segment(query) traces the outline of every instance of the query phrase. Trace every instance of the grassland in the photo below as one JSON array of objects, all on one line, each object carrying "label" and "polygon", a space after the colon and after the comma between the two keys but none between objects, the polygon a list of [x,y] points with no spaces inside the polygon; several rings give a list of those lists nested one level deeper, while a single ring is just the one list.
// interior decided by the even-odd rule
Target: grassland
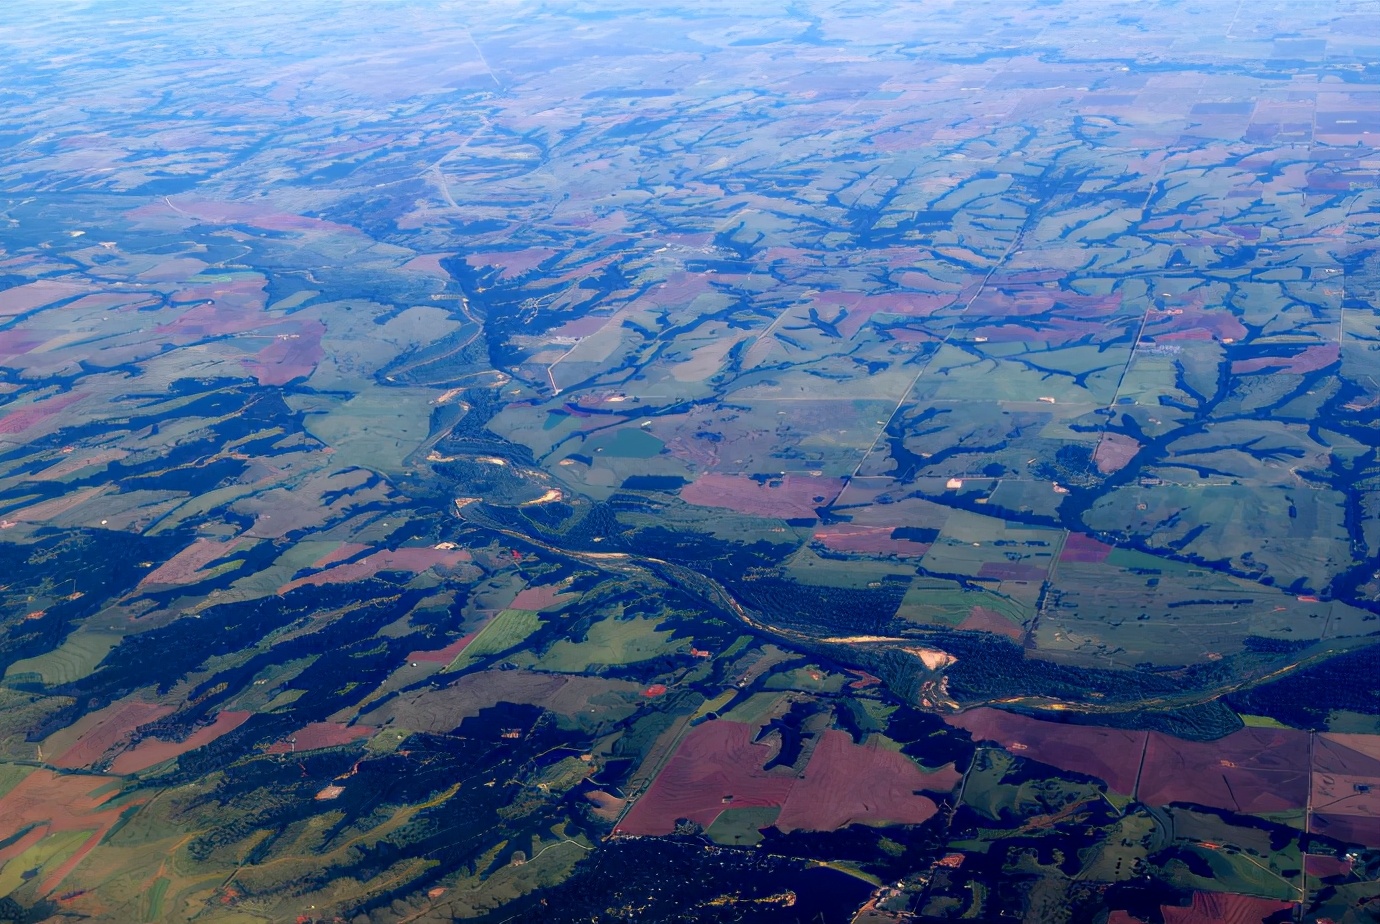
[{"label": "grassland", "polygon": [[462,670],[482,658],[515,649],[540,628],[541,618],[536,612],[508,609],[499,612],[455,659],[445,668],[444,672],[454,672]]},{"label": "grassland", "polygon": [[[600,666],[631,664],[658,656],[677,647],[677,643],[671,642],[672,631],[660,629],[663,620],[655,617],[634,617],[627,619],[608,618],[592,624],[581,642],[558,641],[542,655],[538,662],[542,668],[557,671],[577,673],[587,672]],[[483,640],[482,634],[475,642]]]}]

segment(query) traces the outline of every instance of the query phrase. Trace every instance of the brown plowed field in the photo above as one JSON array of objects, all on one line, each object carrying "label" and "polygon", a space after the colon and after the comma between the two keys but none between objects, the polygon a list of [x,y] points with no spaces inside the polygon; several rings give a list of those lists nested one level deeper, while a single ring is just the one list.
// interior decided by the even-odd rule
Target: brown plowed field
[{"label": "brown plowed field", "polygon": [[1352,868],[1352,862],[1332,856],[1313,854],[1306,854],[1304,860],[1304,868],[1307,875],[1322,879],[1348,875]]},{"label": "brown plowed field", "polygon": [[1062,770],[1085,774],[1105,781],[1111,791],[1129,795],[1134,787],[1147,732],[1133,731],[1049,722],[988,708],[979,708],[946,718],[950,724],[970,731],[975,741],[994,741],[1014,754],[1044,763]]},{"label": "brown plowed field", "polygon": [[988,632],[1016,640],[1021,639],[1024,635],[1024,629],[995,611],[984,607],[975,605],[971,608],[968,616],[956,627],[960,630],[967,631],[981,631]]},{"label": "brown plowed field", "polygon": [[370,736],[378,730],[374,727],[358,725],[348,726],[338,723],[316,722],[305,727],[268,747],[265,753],[274,754],[292,753],[344,745],[361,738]]},{"label": "brown plowed field", "polygon": [[1313,748],[1313,768],[1315,772],[1336,773],[1371,777],[1380,780],[1380,735],[1331,733],[1322,733],[1315,737]]},{"label": "brown plowed field", "polygon": [[855,823],[921,824],[938,812],[934,802],[917,791],[950,792],[962,777],[950,766],[928,775],[903,754],[875,745],[855,745],[847,733],[832,729],[822,735],[801,778],[791,790],[775,823],[780,830],[831,831]]},{"label": "brown plowed field", "polygon": [[323,556],[311,564],[311,569],[322,569],[341,561],[345,561],[367,550],[372,547],[361,543],[345,542],[333,551]]},{"label": "brown plowed field", "polygon": [[1380,820],[1374,816],[1347,814],[1328,814],[1316,812],[1310,816],[1309,826],[1311,833],[1328,836],[1343,842],[1367,846],[1380,843]]},{"label": "brown plowed field", "polygon": [[1190,907],[1160,906],[1165,924],[1259,924],[1272,914],[1294,907],[1292,903],[1237,894],[1194,892]]},{"label": "brown plowed field", "polygon": [[557,255],[557,251],[547,248],[530,248],[522,250],[480,253],[468,255],[466,259],[469,264],[476,267],[493,266],[501,267],[500,279],[511,279],[516,278],[539,267],[542,263]]},{"label": "brown plowed field", "polygon": [[363,723],[376,725],[392,722],[402,728],[422,732],[448,732],[460,725],[463,720],[501,702],[533,704],[563,715],[589,714],[591,709],[631,712],[644,701],[641,696],[643,685],[627,681],[572,675],[549,674],[522,670],[502,671],[494,670],[465,675],[451,685],[399,697],[362,716]]},{"label": "brown plowed field", "polygon": [[1099,472],[1109,474],[1124,468],[1141,448],[1141,443],[1125,435],[1113,433],[1104,433],[1094,452],[1093,458]]},{"label": "brown plowed field", "polygon": [[560,593],[556,584],[536,587],[529,587],[520,592],[512,602],[510,608],[537,612],[558,607],[578,595]]},{"label": "brown plowed field", "polygon": [[466,648],[479,633],[475,632],[458,639],[443,648],[429,651],[412,651],[406,659],[410,662],[424,662],[448,664]]},{"label": "brown plowed field", "polygon": [[748,724],[715,720],[693,728],[651,786],[616,829],[617,833],[652,835],[671,833],[678,819],[689,818],[707,829],[726,808],[781,807],[775,826],[784,831],[800,830],[829,831],[855,823],[920,824],[937,813],[936,804],[918,791],[949,792],[961,777],[951,766],[928,774],[902,754],[874,745],[855,746],[847,733],[835,730],[824,731],[800,778],[783,768],[762,770],[775,752],[773,745],[752,741],[758,729]]},{"label": "brown plowed field", "polygon": [[1153,313],[1147,320],[1143,337],[1155,341],[1168,341],[1198,339],[1225,339],[1242,340],[1249,334],[1238,318],[1229,311],[1205,311],[1186,309],[1179,315]]},{"label": "brown plowed field", "polygon": [[164,740],[156,738],[146,738],[133,748],[119,754],[111,764],[111,772],[118,774],[128,774],[136,772],[208,744],[238,727],[248,719],[252,713],[245,711],[225,711],[218,714],[212,724],[199,728],[181,742]]},{"label": "brown plowed field", "polygon": [[1065,562],[1076,562],[1099,563],[1105,560],[1109,554],[1113,551],[1113,547],[1100,542],[1086,535],[1078,533],[1070,533],[1066,539],[1058,561]]},{"label": "brown plowed field", "polygon": [[1344,841],[1369,845],[1380,843],[1380,735],[1330,733],[1317,735],[1314,740],[1310,806],[1312,810],[1310,829],[1313,833],[1326,834]]},{"label": "brown plowed field", "polygon": [[117,703],[84,717],[71,727],[51,736],[44,742],[47,749],[61,751],[49,761],[55,766],[72,769],[88,766],[140,726],[157,720],[175,711],[169,706],[139,701]]},{"label": "brown plowed field", "polygon": [[81,398],[81,394],[68,394],[38,402],[31,406],[8,412],[0,421],[0,434],[15,434],[28,429],[55,415],[68,406]]},{"label": "brown plowed field", "polygon": [[678,819],[689,818],[707,829],[726,808],[782,806],[796,782],[795,776],[786,770],[765,771],[760,768],[776,753],[772,744],[752,742],[757,729],[742,723],[712,720],[694,728],[683,740],[673,757],[614,832],[625,834],[656,835],[672,833]]},{"label": "brown plowed field", "polygon": [[1213,742],[1190,742],[1151,732],[1143,766],[1138,799],[1150,805],[1166,805],[1178,801],[1248,813],[1264,813],[1294,810],[1306,807],[1309,789],[1309,733],[1287,729],[1245,728]]},{"label": "brown plowed field", "polygon": [[10,317],[23,314],[36,308],[70,298],[88,290],[88,285],[48,280],[40,280],[33,282],[11,287],[0,292],[0,317]]},{"label": "brown plowed field", "polygon": [[762,483],[748,476],[711,473],[705,473],[680,491],[681,499],[694,505],[732,509],[741,513],[787,519],[816,517],[815,509],[833,501],[842,489],[841,479],[788,474]]},{"label": "brown plowed field", "polygon": [[419,573],[435,566],[450,567],[472,559],[466,550],[441,550],[429,548],[406,548],[381,551],[359,560],[336,566],[323,571],[290,581],[279,588],[277,593],[281,595],[302,586],[315,586],[338,583],[349,583],[369,578],[381,571],[407,571]]},{"label": "brown plowed field", "polygon": [[237,539],[221,540],[199,538],[163,564],[146,575],[140,582],[139,586],[154,585],[176,585],[190,582],[199,571],[211,563],[231,553],[238,543]]},{"label": "brown plowed field", "polygon": [[64,863],[40,885],[40,894],[46,895],[58,886],[62,880],[108,832],[121,815],[121,809],[102,810],[101,806],[117,794],[118,789],[109,785],[110,780],[104,777],[57,773],[41,768],[29,774],[0,800],[0,839],[7,840],[30,828],[28,832],[0,850],[0,864],[16,857],[49,833],[67,831],[93,831],[89,839]]},{"label": "brown plowed field", "polygon": [[1291,374],[1302,374],[1325,368],[1338,360],[1340,353],[1338,344],[1325,344],[1307,348],[1290,357],[1259,357],[1232,362],[1231,374],[1245,374],[1262,371],[1276,371]]},{"label": "brown plowed field", "polygon": [[131,210],[128,214],[133,221],[143,217],[157,218],[166,215],[169,210],[195,218],[201,223],[242,224],[267,230],[333,232],[357,236],[360,231],[351,227],[324,220],[276,210],[269,206],[251,202],[232,202],[188,197],[166,202],[159,201]]},{"label": "brown plowed field", "polygon": [[813,536],[814,540],[835,551],[915,557],[922,557],[928,550],[931,544],[902,539],[892,539],[893,526],[866,526],[843,524],[818,528]]},{"label": "brown plowed field", "polygon": [[312,320],[296,326],[294,332],[279,337],[255,355],[253,359],[244,361],[245,369],[255,377],[259,384],[277,386],[286,384],[296,378],[310,374],[324,355],[321,340],[327,329],[318,321]]},{"label": "brown plowed field", "polygon": [[1004,562],[985,562],[980,566],[978,574],[981,578],[1011,581],[1039,582],[1044,580],[1048,572],[1048,568],[1029,564]]}]

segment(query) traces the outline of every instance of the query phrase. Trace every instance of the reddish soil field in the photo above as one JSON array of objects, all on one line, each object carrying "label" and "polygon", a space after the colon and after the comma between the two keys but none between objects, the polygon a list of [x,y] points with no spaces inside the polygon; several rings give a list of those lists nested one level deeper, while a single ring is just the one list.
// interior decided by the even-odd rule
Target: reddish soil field
[{"label": "reddish soil field", "polygon": [[407,658],[408,662],[423,662],[449,664],[457,656],[471,643],[478,633],[476,632],[465,636],[440,649],[428,651],[412,651]]},{"label": "reddish soil field", "polygon": [[238,539],[220,540],[200,538],[149,573],[141,580],[139,586],[156,585],[171,585],[187,583],[196,579],[200,571],[209,564],[230,554],[238,544]]},{"label": "reddish soil field", "polygon": [[13,329],[0,332],[0,357],[10,357],[24,354],[35,347],[49,340],[58,335],[56,331],[35,331],[20,329]]},{"label": "reddish soil field", "polygon": [[632,703],[639,697],[643,687],[632,682],[574,675],[555,675],[522,670],[502,671],[494,670],[467,674],[448,686],[403,695],[382,704],[362,717],[364,724],[379,725],[392,721],[397,726],[415,731],[450,732],[468,718],[500,702],[529,703],[566,716],[589,713],[592,708],[609,708],[619,702]]},{"label": "reddish soil field", "polygon": [[864,526],[844,524],[818,528],[812,538],[828,548],[836,551],[866,554],[877,554],[920,557],[928,551],[930,544],[892,538],[893,526]]},{"label": "reddish soil field", "polygon": [[557,255],[557,251],[546,248],[533,248],[519,251],[480,253],[468,255],[465,259],[473,266],[495,266],[503,268],[498,278],[505,281],[519,277],[539,267],[541,263]]},{"label": "reddish soil field", "polygon": [[347,726],[339,723],[317,722],[308,725],[284,739],[274,743],[266,749],[266,753],[273,754],[291,753],[344,745],[361,738],[369,737],[377,731],[375,727],[359,725]]},{"label": "reddish soil field", "polygon": [[9,514],[7,519],[28,522],[43,522],[58,516],[103,493],[106,489],[102,487],[94,487],[81,490],[74,493],[40,502]]},{"label": "reddish soil field", "polygon": [[1151,315],[1147,322],[1145,336],[1156,341],[1170,341],[1190,339],[1223,339],[1242,340],[1249,332],[1234,315],[1225,311],[1202,311],[1189,309],[1180,314],[1174,315],[1158,313]]},{"label": "reddish soil field", "polygon": [[[0,839],[8,839],[31,827],[29,831],[0,850],[0,864],[21,854],[49,833],[78,830],[93,830],[91,835],[73,855],[39,885],[39,894],[46,895],[55,889],[60,883],[105,836],[120,817],[121,809],[101,810],[101,806],[118,793],[106,777],[59,774],[41,768],[28,775],[0,800]],[[104,788],[106,792],[97,797],[93,793]]]},{"label": "reddish soil field", "polygon": [[318,321],[312,320],[300,326],[295,334],[280,335],[269,345],[255,355],[254,360],[244,360],[245,369],[262,385],[283,385],[299,377],[310,375],[324,354],[320,339],[327,329]]},{"label": "reddish soil field", "polygon": [[1105,296],[1078,296],[1068,292],[1058,292],[1039,286],[1018,286],[1004,287],[988,286],[974,299],[967,314],[974,317],[1038,316],[1052,310],[1058,304],[1065,306],[1060,316],[1088,316],[1113,311],[1121,305],[1120,294]]},{"label": "reddish soil field", "polygon": [[672,832],[678,819],[689,818],[707,829],[726,808],[782,806],[797,780],[788,770],[768,772],[761,769],[775,751],[773,745],[751,741],[757,730],[746,724],[723,721],[710,721],[695,727],[682,741],[675,754],[615,830],[618,834],[660,835]]},{"label": "reddish soil field", "polygon": [[439,261],[449,255],[443,254],[422,254],[404,263],[400,268],[405,271],[417,272],[449,279],[449,274],[441,265]]},{"label": "reddish soil field", "polygon": [[1114,793],[1131,794],[1134,788],[1147,733],[1143,732],[1050,722],[983,707],[947,717],[947,723],[971,732],[975,741],[994,741],[1018,756],[1035,760],[1063,770],[1081,773],[1103,780]]},{"label": "reddish soil field", "polygon": [[593,790],[585,794],[585,798],[595,806],[594,814],[608,822],[616,821],[619,814],[627,801],[600,790]]},{"label": "reddish soil field", "polygon": [[761,483],[749,476],[708,473],[701,475],[691,484],[681,489],[680,496],[685,502],[702,506],[724,508],[751,515],[777,517],[784,519],[816,517],[815,508],[831,502],[842,490],[842,479],[790,474]]},{"label": "reddish soil field", "polygon": [[61,461],[30,476],[32,481],[45,481],[57,479],[86,467],[121,460],[130,454],[124,449],[102,449],[88,455],[73,454],[65,457]]},{"label": "reddish soil field", "polygon": [[1141,448],[1141,443],[1125,435],[1112,433],[1104,433],[1094,452],[1093,459],[1099,472],[1109,474],[1124,468]]},{"label": "reddish soil field", "polygon": [[1313,744],[1313,772],[1373,777],[1380,781],[1380,735],[1325,733],[1315,736]]},{"label": "reddish soil field", "polygon": [[960,630],[967,631],[983,631],[1018,640],[1024,636],[1024,630],[999,613],[981,606],[973,606],[968,616],[956,627]]},{"label": "reddish soil field", "polygon": [[1309,828],[1311,833],[1328,836],[1343,842],[1365,846],[1370,846],[1380,843],[1380,819],[1373,816],[1358,815],[1313,813],[1310,817]]},{"label": "reddish soil field", "polygon": [[1302,374],[1322,369],[1336,362],[1340,356],[1339,346],[1335,344],[1326,344],[1307,348],[1292,357],[1260,357],[1232,362],[1231,370],[1233,374],[1244,374],[1265,370],[1296,374]]},{"label": "reddish soil field", "polygon": [[134,773],[206,745],[243,724],[253,714],[247,711],[227,711],[218,713],[214,722],[198,729],[181,742],[150,738],[145,739],[133,748],[118,755],[111,765],[111,772],[118,774]]},{"label": "reddish soil field", "polygon": [[1330,878],[1336,876],[1345,876],[1349,874],[1352,868],[1352,862],[1332,856],[1309,854],[1304,857],[1304,866],[1306,874],[1319,878]]},{"label": "reddish soil field", "polygon": [[855,823],[921,824],[937,813],[937,805],[927,797],[916,794],[918,790],[948,792],[960,781],[960,775],[951,766],[928,775],[904,755],[878,746],[856,746],[847,733],[831,729],[823,733],[800,779],[790,792],[774,825],[784,832],[796,830],[831,831]]},{"label": "reddish soil field", "polygon": [[171,257],[160,262],[152,268],[138,274],[136,278],[142,283],[157,283],[176,282],[189,279],[196,276],[207,268],[208,264],[201,260],[191,257]]},{"label": "reddish soil field", "polygon": [[833,830],[857,822],[920,824],[938,811],[934,802],[916,791],[949,792],[961,778],[952,766],[927,774],[903,755],[878,746],[857,746],[846,733],[835,730],[824,732],[800,779],[782,768],[766,771],[761,769],[775,751],[770,744],[752,742],[757,729],[742,723],[715,721],[702,724],[689,733],[651,787],[619,825],[615,833],[653,835],[670,833],[678,819],[688,818],[707,828],[726,808],[782,807],[775,825],[782,830]]},{"label": "reddish soil field", "polygon": [[1077,533],[1070,533],[1067,537],[1059,558],[1060,562],[1101,563],[1113,551],[1113,547],[1100,542],[1086,535]]},{"label": "reddish soil field", "polygon": [[897,341],[905,343],[921,343],[937,341],[943,339],[931,332],[909,328],[893,327],[888,327],[884,329],[887,336]]},{"label": "reddish soil field", "polygon": [[510,604],[510,608],[538,612],[549,609],[553,609],[578,596],[570,593],[561,594],[555,584],[535,587],[529,587],[520,592]]},{"label": "reddish soil field", "polygon": [[649,290],[639,298],[639,303],[649,303],[655,305],[685,305],[693,301],[698,296],[715,290],[709,278],[699,273],[675,272],[668,276],[666,281]]},{"label": "reddish soil field", "polygon": [[1027,325],[1013,324],[986,325],[973,330],[975,336],[983,337],[992,342],[1009,342],[1062,344],[1088,337],[1097,338],[1098,334],[1107,335],[1109,328],[1100,322],[1065,319],[1055,319],[1049,322],[1033,323]]},{"label": "reddish soil field", "polygon": [[302,586],[318,586],[335,583],[349,583],[371,577],[381,571],[408,571],[419,573],[435,566],[450,567],[472,559],[466,550],[440,550],[429,548],[406,548],[390,551],[380,551],[357,561],[335,566],[323,571],[290,581],[278,589],[277,593],[281,595]]},{"label": "reddish soil field", "polygon": [[88,290],[86,285],[50,280],[41,280],[6,289],[0,292],[0,317],[12,317],[60,300],[72,297]]},{"label": "reddish soil field", "polygon": [[851,689],[862,689],[881,684],[881,679],[865,671],[853,669],[847,669],[846,672],[860,678],[849,683],[848,686]]},{"label": "reddish soil field", "polygon": [[953,301],[952,297],[910,293],[879,295],[845,292],[830,292],[814,300],[813,305],[820,317],[832,323],[845,338],[852,338],[876,313],[897,314],[912,317],[926,316]]},{"label": "reddish soil field", "polygon": [[1212,332],[1201,328],[1194,328],[1188,330],[1163,333],[1154,338],[1154,342],[1204,341],[1209,341],[1214,339]]},{"label": "reddish soil field", "polygon": [[1293,903],[1228,893],[1194,892],[1191,906],[1186,908],[1164,905],[1161,909],[1165,924],[1258,924],[1271,915],[1294,907]]},{"label": "reddish soil field", "polygon": [[1019,581],[1038,582],[1044,580],[1048,572],[1047,567],[1041,567],[1027,564],[1003,562],[985,562],[980,567],[978,573],[980,577],[1008,581]]},{"label": "reddish soil field", "polygon": [[609,314],[589,314],[568,322],[559,327],[549,331],[549,335],[555,337],[582,337],[590,335],[596,332],[606,325],[613,316]]},{"label": "reddish soil field", "polygon": [[332,231],[359,235],[358,230],[349,227],[314,218],[278,211],[267,205],[247,202],[226,202],[190,198],[154,203],[131,210],[127,215],[135,220],[145,214],[161,217],[171,208],[177,214],[207,223],[224,224],[241,224],[274,231]]},{"label": "reddish soil field", "polygon": [[0,420],[0,434],[13,434],[27,430],[49,418],[80,399],[83,395],[75,394],[65,394],[42,401],[28,407],[6,413]]},{"label": "reddish soil field", "polygon": [[1380,830],[1380,736],[1353,734],[1322,734],[1314,737],[1310,808],[1314,814],[1313,829],[1321,834],[1323,824],[1335,829],[1375,832]]},{"label": "reddish soil field", "polygon": [[1253,814],[1294,810],[1307,805],[1309,789],[1309,733],[1289,729],[1245,728],[1213,742],[1190,742],[1151,732],[1143,763],[1138,799],[1150,805],[1165,805],[1176,802],[1189,803]]},{"label": "reddish soil field", "polygon": [[[137,728],[171,714],[174,710],[169,706],[138,701],[115,703],[84,718],[76,724],[82,726],[75,743],[48,761],[55,766],[68,769],[74,769],[90,765]],[[54,743],[63,733],[59,732],[48,740]]]},{"label": "reddish soil field", "polygon": [[975,298],[966,313],[973,317],[997,317],[1024,316],[1028,314],[1042,314],[1054,308],[1054,293],[1044,288],[1035,288],[1035,290],[1021,290],[1021,288],[1008,288],[988,287]]},{"label": "reddish soil field", "polygon": [[246,275],[229,280],[185,286],[174,294],[172,301],[176,305],[184,305],[192,308],[179,319],[159,329],[201,329],[200,325],[218,320],[225,325],[221,332],[209,327],[203,331],[207,333],[241,331],[262,322],[265,318],[257,312],[266,304],[266,278],[256,275]]},{"label": "reddish soil field", "polygon": [[358,543],[345,542],[333,551],[316,560],[310,567],[314,569],[322,569],[338,562],[350,559],[365,551],[369,550],[371,546]]}]

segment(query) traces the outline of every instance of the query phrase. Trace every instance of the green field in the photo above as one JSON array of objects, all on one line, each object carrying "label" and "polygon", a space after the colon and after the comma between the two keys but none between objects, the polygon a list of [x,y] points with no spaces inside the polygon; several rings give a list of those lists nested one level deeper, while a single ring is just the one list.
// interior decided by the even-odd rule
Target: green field
[{"label": "green field", "polygon": [[1033,615],[1035,598],[1026,587],[981,589],[961,586],[955,582],[931,577],[916,578],[908,590],[898,610],[897,617],[922,625],[956,626],[969,616],[974,606],[982,606],[1007,618],[1016,626],[1020,626]]},{"label": "green field", "polygon": [[581,643],[562,640],[555,643],[538,661],[540,667],[553,671],[579,673],[587,672],[600,666],[625,665],[647,660],[672,650],[679,644],[671,641],[672,631],[659,629],[663,619],[651,617],[635,617],[630,619],[606,618],[592,625]]},{"label": "green field", "polygon": [[657,456],[664,448],[662,441],[641,429],[633,428],[618,429],[613,436],[600,436],[590,440],[586,444],[585,451],[605,454],[612,457],[627,459],[647,459]]},{"label": "green field", "polygon": [[461,670],[483,657],[508,651],[517,647],[540,628],[541,621],[538,614],[530,611],[507,609],[498,613],[469,645],[447,666],[444,672],[452,672]]},{"label": "green field", "polygon": [[6,677],[12,680],[27,674],[41,677],[44,684],[54,685],[73,682],[90,674],[123,637],[123,633],[83,630],[70,634],[58,648],[36,657],[14,662],[6,672]]},{"label": "green field", "polygon": [[763,684],[764,688],[770,690],[796,690],[817,693],[824,692],[835,693],[841,690],[850,679],[846,674],[827,672],[815,666],[805,666],[770,675]]},{"label": "green field", "polygon": [[780,813],[779,807],[759,807],[728,808],[720,814],[706,831],[706,836],[715,843],[731,846],[753,846],[761,842],[762,836],[759,829],[766,828],[772,825]]}]

